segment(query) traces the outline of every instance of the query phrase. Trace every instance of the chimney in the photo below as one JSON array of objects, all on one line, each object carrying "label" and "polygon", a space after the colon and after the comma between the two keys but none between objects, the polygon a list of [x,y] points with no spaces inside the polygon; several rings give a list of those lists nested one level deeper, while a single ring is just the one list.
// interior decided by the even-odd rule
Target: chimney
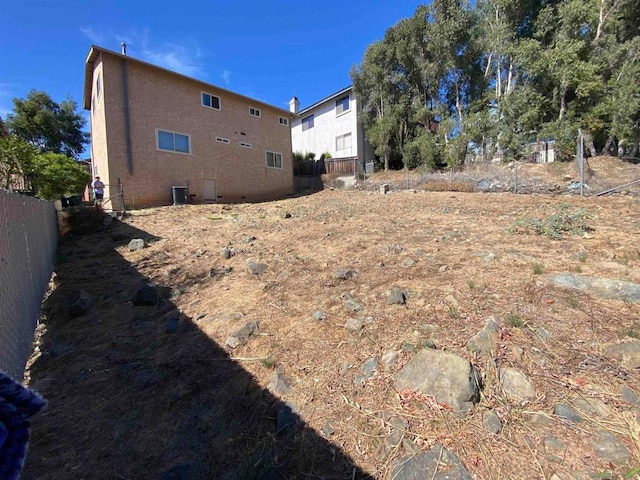
[{"label": "chimney", "polygon": [[121,45],[121,53],[126,56],[126,48],[127,46],[125,42],[122,42]]},{"label": "chimney", "polygon": [[289,108],[292,113],[296,114],[299,112],[300,108],[300,103],[296,96],[294,97],[290,100],[289,104]]}]

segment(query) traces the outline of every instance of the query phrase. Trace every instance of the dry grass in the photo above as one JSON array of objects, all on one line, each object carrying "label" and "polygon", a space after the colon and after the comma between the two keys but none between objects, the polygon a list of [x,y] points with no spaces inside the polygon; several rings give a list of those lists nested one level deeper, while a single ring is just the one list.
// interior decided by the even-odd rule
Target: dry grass
[{"label": "dry grass", "polygon": [[[235,358],[258,386],[266,388],[276,368],[284,372],[294,387],[281,398],[294,404],[312,436],[330,422],[335,432],[324,442],[298,455],[307,466],[324,449],[336,448],[375,478],[387,478],[396,458],[440,443],[457,453],[476,479],[568,478],[572,471],[623,474],[640,463],[639,431],[634,409],[619,399],[624,385],[640,393],[639,372],[626,370],[604,355],[606,345],[627,339],[637,326],[640,306],[549,287],[543,275],[567,271],[640,282],[638,239],[640,225],[637,201],[632,197],[585,198],[532,195],[402,192],[380,195],[357,191],[324,191],[314,195],[261,204],[184,206],[133,211],[125,226],[158,238],[142,251],[129,252],[121,241],[114,244],[119,260],[104,256],[81,238],[64,246],[69,261],[57,272],[67,289],[82,286],[100,299],[94,313],[66,324],[50,320],[48,348],[63,341],[75,342],[75,350],[63,357],[42,356],[31,377],[60,380],[88,370],[87,379],[63,387],[43,389],[52,406],[34,425],[34,440],[25,478],[60,478],[75,468],[87,475],[109,462],[113,471],[127,478],[148,478],[143,472],[159,473],[180,459],[197,457],[207,478],[217,478],[215,451],[186,442],[192,456],[167,440],[178,442],[182,428],[219,420],[211,406],[224,401],[222,393],[211,394],[210,402],[189,403],[191,384],[214,369],[194,342],[207,341]],[[471,415],[459,416],[427,397],[394,389],[393,374],[427,342],[470,358],[480,370],[485,384],[480,403]],[[562,203],[590,212],[591,233],[553,238],[512,233],[513,223],[526,218],[545,218]],[[126,301],[144,279],[173,288],[173,302],[190,328],[168,337],[163,331],[166,314],[140,311]],[[555,404],[579,396],[602,400],[612,415],[572,425],[551,416]],[[104,350],[127,351],[127,359],[163,366],[163,379],[140,386],[116,381],[127,377],[107,359]],[[527,374],[536,387],[537,399],[517,405],[505,397],[496,382],[497,367],[511,366]],[[595,455],[589,443],[595,429],[604,428],[616,434],[633,453],[628,465],[609,465]],[[500,343],[491,361],[469,356],[463,345],[492,315],[500,320]],[[389,372],[381,368],[373,378],[357,386],[353,381],[363,362],[388,350],[400,351],[398,364]],[[223,346],[228,336],[247,321],[259,320],[259,335],[232,351]],[[269,407],[254,408],[251,412],[237,410],[263,427],[250,431],[254,445],[267,445],[270,434],[260,420]],[[383,442],[393,426],[392,416],[405,420],[404,443],[386,450]],[[491,434],[482,427],[482,413],[489,408],[497,412],[505,426],[499,435]],[[86,276],[103,268],[120,280],[108,290]],[[406,306],[386,305],[386,293],[397,286],[409,293]],[[141,426],[136,418],[162,417],[165,408],[183,420]],[[364,308],[360,313],[349,312],[340,296],[346,290]],[[366,326],[357,334],[343,328],[348,318],[362,316]],[[565,176],[561,167],[533,165],[541,176]],[[267,272],[252,276],[245,263],[250,260],[268,264]],[[552,435],[565,444],[563,451],[550,451],[544,441]],[[114,335],[115,325],[128,325],[126,347]],[[358,273],[353,279],[338,280],[333,273],[346,268]],[[103,434],[89,425],[95,420],[103,430],[115,422],[118,434]],[[551,418],[549,423],[530,422],[532,412]],[[129,437],[139,443],[132,454],[124,449]],[[226,395],[243,398],[244,388],[236,386]],[[311,319],[318,308],[327,314],[322,322]],[[223,246],[230,246],[234,255],[226,260],[221,253]],[[103,388],[121,389],[117,396],[100,393]],[[383,174],[377,180],[393,184],[392,174]],[[551,335],[543,339],[537,332],[542,327]],[[145,398],[145,388],[160,400]]]}]

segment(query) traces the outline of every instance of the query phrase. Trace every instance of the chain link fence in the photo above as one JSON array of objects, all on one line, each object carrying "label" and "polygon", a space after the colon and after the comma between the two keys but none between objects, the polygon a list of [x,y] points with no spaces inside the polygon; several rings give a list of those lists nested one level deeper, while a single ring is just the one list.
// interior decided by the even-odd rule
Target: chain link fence
[{"label": "chain link fence", "polygon": [[53,260],[57,245],[57,230],[56,213],[53,203],[0,190],[0,369],[18,381],[22,381],[25,366],[29,356],[35,328],[37,324],[39,309],[53,269]]}]

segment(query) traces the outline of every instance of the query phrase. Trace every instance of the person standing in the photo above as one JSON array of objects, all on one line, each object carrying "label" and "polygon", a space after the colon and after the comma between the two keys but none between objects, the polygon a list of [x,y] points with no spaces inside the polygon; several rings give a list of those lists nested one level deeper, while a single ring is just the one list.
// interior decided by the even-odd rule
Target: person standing
[{"label": "person standing", "polygon": [[102,205],[103,200],[104,196],[104,190],[105,184],[101,181],[99,176],[96,176],[94,181],[92,185],[94,192],[94,199],[95,205]]}]

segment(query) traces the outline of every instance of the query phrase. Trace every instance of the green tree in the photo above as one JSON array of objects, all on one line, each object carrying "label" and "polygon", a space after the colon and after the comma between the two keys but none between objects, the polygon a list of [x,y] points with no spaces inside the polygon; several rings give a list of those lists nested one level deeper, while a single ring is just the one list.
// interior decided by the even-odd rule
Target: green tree
[{"label": "green tree", "polygon": [[41,152],[61,153],[77,159],[84,149],[89,140],[89,134],[83,131],[86,121],[83,116],[76,112],[77,104],[70,98],[58,104],[46,92],[31,90],[26,99],[14,98],[14,112],[9,114],[6,122],[9,129],[13,134],[34,146]]},{"label": "green tree", "polygon": [[36,148],[13,135],[9,135],[4,137],[0,137],[0,185],[6,189],[11,189],[15,182],[19,180],[19,177],[29,173],[33,170],[33,163],[37,153]]},{"label": "green tree", "polygon": [[37,196],[44,199],[51,200],[55,200],[65,196],[77,195],[81,193],[86,185],[90,182],[91,176],[82,165],[66,155],[54,153],[45,153],[36,156],[33,161],[32,170],[35,176],[35,180],[37,187]]}]

